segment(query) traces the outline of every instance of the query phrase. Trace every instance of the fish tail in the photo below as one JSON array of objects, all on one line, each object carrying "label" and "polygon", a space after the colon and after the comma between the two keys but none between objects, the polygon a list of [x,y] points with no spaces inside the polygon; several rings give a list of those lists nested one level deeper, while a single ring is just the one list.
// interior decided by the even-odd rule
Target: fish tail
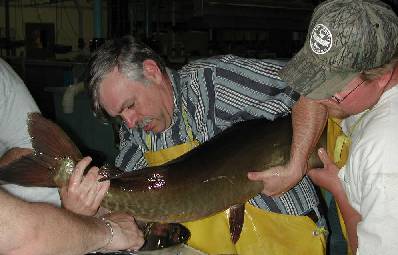
[{"label": "fish tail", "polygon": [[31,138],[33,153],[22,157],[4,166],[0,167],[0,180],[25,186],[32,186],[53,187],[57,186],[53,178],[58,179],[56,176],[59,176],[60,166],[67,158],[75,162],[82,158],[81,154],[78,148],[59,126],[53,122],[45,118],[40,113],[29,113],[28,118],[28,131]]},{"label": "fish tail", "polygon": [[37,157],[48,164],[52,165],[51,161],[69,157],[70,158],[75,161],[81,160],[82,156],[79,150],[72,140],[68,136],[57,124],[47,119],[38,113],[30,113],[28,117],[28,130],[31,137],[32,145],[35,153],[35,157]]},{"label": "fish tail", "polygon": [[56,186],[53,179],[49,173],[48,167],[42,164],[31,154],[22,157],[6,165],[0,167],[0,180],[10,183],[16,184],[24,186],[55,187]]}]

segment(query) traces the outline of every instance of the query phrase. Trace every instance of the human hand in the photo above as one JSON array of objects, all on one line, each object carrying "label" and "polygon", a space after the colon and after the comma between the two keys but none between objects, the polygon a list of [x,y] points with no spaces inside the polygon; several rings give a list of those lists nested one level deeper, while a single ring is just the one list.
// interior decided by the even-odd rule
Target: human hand
[{"label": "human hand", "polygon": [[104,216],[103,219],[109,222],[113,230],[113,237],[110,241],[101,251],[106,251],[129,250],[136,251],[140,249],[143,245],[145,241],[144,236],[142,232],[138,227],[133,217],[125,213],[111,213]]},{"label": "human hand", "polygon": [[248,172],[248,178],[253,181],[263,181],[264,187],[262,193],[268,196],[277,196],[281,195],[289,190],[293,187],[302,179],[303,175],[303,166],[298,166],[294,164],[290,163],[286,165],[273,167],[268,169],[261,172]]},{"label": "human hand", "polygon": [[308,171],[308,175],[315,184],[325,189],[333,194],[342,190],[343,188],[339,179],[338,176],[339,169],[332,161],[324,148],[320,148],[318,151],[318,155],[322,162],[323,162],[324,166],[323,168],[315,168]]},{"label": "human hand", "polygon": [[68,185],[64,186],[60,189],[60,195],[63,207],[75,213],[88,216],[92,216],[96,214],[101,202],[105,195],[110,185],[109,181],[98,182],[103,177],[98,174],[99,169],[96,167],[92,167],[84,177],[83,175],[84,171],[91,161],[91,157],[86,157],[77,163],[75,168],[69,180]]}]

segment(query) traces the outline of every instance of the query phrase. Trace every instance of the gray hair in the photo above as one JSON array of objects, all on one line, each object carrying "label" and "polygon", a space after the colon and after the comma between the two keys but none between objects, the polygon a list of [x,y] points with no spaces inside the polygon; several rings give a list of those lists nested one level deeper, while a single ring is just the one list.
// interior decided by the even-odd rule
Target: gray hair
[{"label": "gray hair", "polygon": [[86,82],[88,92],[91,99],[92,109],[95,115],[106,120],[110,118],[102,108],[99,101],[99,91],[100,85],[105,76],[111,72],[117,67],[120,73],[124,74],[128,79],[142,82],[146,85],[147,81],[144,75],[143,70],[143,61],[149,59],[155,61],[162,73],[166,73],[166,67],[160,56],[147,46],[144,44],[136,40],[131,36],[126,36],[115,39],[105,42],[101,47],[99,47],[91,57],[88,66],[88,76]]}]

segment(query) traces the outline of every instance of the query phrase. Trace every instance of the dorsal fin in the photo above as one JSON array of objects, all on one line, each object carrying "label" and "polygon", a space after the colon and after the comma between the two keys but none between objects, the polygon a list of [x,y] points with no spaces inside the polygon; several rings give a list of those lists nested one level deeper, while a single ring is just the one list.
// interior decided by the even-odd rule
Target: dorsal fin
[{"label": "dorsal fin", "polygon": [[61,158],[69,157],[76,161],[80,160],[82,156],[78,148],[68,136],[58,125],[42,116],[41,114],[37,113],[30,113],[28,117],[28,130],[31,137],[32,145],[36,155],[34,156],[40,157],[43,153],[46,157]]}]

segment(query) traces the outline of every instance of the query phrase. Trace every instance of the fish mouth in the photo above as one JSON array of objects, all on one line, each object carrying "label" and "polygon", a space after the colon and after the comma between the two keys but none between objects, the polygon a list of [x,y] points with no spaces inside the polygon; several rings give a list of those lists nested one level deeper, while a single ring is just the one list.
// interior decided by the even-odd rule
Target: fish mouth
[{"label": "fish mouth", "polygon": [[158,223],[149,223],[145,228],[144,232],[145,238],[145,242],[144,246],[139,251],[152,250],[156,250],[166,248],[187,242],[190,237],[190,231],[184,226],[180,224],[176,223],[170,223],[166,224]]}]

